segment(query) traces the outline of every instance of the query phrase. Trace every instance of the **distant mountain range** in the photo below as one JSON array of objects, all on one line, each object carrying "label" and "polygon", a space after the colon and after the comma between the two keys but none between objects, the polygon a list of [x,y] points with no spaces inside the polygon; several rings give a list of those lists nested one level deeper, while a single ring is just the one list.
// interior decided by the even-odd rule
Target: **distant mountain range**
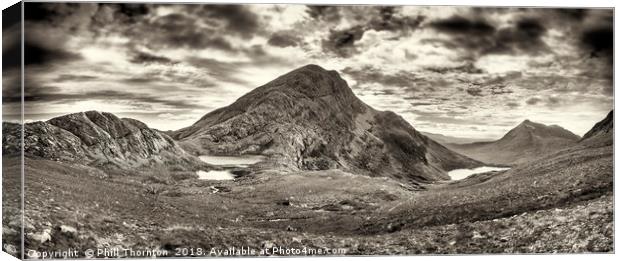
[{"label": "distant mountain range", "polygon": [[543,155],[563,149],[576,144],[580,140],[579,136],[557,125],[552,125],[548,126],[543,124],[525,120],[506,134],[499,140],[487,142],[477,142],[465,144],[446,144],[446,146],[455,151],[472,158],[486,163],[508,165],[513,165],[530,161]]},{"label": "distant mountain range", "polygon": [[[118,117],[110,113],[92,111],[76,113],[24,125],[24,154],[28,157],[123,169],[150,166],[164,166],[190,170],[203,164],[197,156],[206,154],[221,155],[261,154],[268,157],[265,166],[285,170],[322,170],[336,168],[363,175],[388,177],[416,184],[448,179],[447,172],[454,169],[479,167],[485,164],[512,165],[528,162],[545,154],[552,153],[574,145],[598,142],[604,145],[613,144],[613,111],[582,138],[558,126],[524,121],[498,140],[466,143],[469,139],[419,132],[400,116],[390,111],[378,111],[360,101],[336,71],[328,71],[316,65],[308,65],[292,71],[246,94],[230,105],[208,113],[191,126],[176,131],[160,132],[137,120]],[[21,155],[21,125],[4,122],[3,127],[3,155]]]},{"label": "distant mountain range", "polygon": [[464,144],[478,142],[483,142],[490,141],[490,139],[474,138],[455,137],[441,134],[426,132],[421,131],[420,133],[421,133],[426,136],[443,145],[450,144]]},{"label": "distant mountain range", "polygon": [[338,168],[374,176],[386,176],[416,182],[424,182],[448,178],[446,172],[453,169],[478,166],[482,163],[454,152],[421,134],[400,116],[392,112],[375,110],[358,99],[336,71],[328,71],[316,65],[308,65],[292,71],[248,93],[230,105],[207,114],[192,126],[176,131],[172,135],[187,150],[197,154],[261,154],[270,156],[274,164],[281,168],[315,170]]}]

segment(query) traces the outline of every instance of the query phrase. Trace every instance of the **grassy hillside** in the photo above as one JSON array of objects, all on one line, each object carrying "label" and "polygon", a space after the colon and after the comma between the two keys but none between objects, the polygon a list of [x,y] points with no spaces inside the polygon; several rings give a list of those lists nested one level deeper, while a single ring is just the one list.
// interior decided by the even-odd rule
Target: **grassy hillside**
[{"label": "grassy hillside", "polygon": [[[234,181],[197,180],[192,172],[143,171],[127,172],[102,171],[94,168],[45,160],[27,160],[26,195],[26,248],[45,250],[71,247],[81,249],[95,247],[159,248],[174,251],[178,247],[224,248],[243,245],[258,249],[271,246],[344,248],[348,254],[374,254],[544,252],[613,252],[613,208],[612,201],[613,181],[612,149],[606,143],[586,143],[532,163],[494,174],[480,174],[460,181],[440,183],[423,187],[412,187],[388,178],[355,175],[337,170],[292,172],[256,171]],[[18,159],[5,157],[8,166],[20,164]],[[2,220],[5,227],[14,229],[8,220]],[[41,237],[47,234],[50,240],[42,242]]]}]

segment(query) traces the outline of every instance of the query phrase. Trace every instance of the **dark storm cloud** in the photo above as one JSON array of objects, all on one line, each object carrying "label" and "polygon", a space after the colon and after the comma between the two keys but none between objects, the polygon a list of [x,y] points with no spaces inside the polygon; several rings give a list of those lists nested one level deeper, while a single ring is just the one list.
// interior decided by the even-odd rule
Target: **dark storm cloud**
[{"label": "dark storm cloud", "polygon": [[[60,48],[52,48],[35,43],[27,39],[24,44],[24,66],[37,65],[41,66],[50,65],[58,65],[67,62],[79,60],[83,59],[79,53],[75,53],[71,51]],[[17,46],[11,51],[19,52],[19,46]]]},{"label": "dark storm cloud", "polygon": [[379,31],[386,31],[397,32],[397,34],[390,39],[395,40],[408,34],[419,27],[420,23],[424,20],[424,16],[402,16],[397,13],[398,7],[366,7],[360,10],[360,14],[358,14],[357,21],[351,27],[340,30],[331,30],[326,39],[323,39],[321,46],[324,52],[347,58],[360,52],[356,48],[355,43],[363,37],[364,33],[370,30]]},{"label": "dark storm cloud", "polygon": [[82,33],[82,30],[90,26],[94,15],[96,14],[100,4],[94,3],[46,3],[26,2],[24,12],[25,27],[29,22],[54,28],[63,28],[72,34]]},{"label": "dark storm cloud", "polygon": [[269,39],[267,43],[270,45],[278,47],[294,47],[299,45],[302,40],[301,37],[298,36],[292,32],[286,31],[277,31],[279,32],[274,32]]},{"label": "dark storm cloud", "polygon": [[526,53],[536,54],[541,51],[547,50],[548,46],[541,39],[547,30],[538,19],[532,18],[523,18],[517,21],[514,27],[499,30],[495,36],[494,45],[483,51],[487,53],[503,53],[514,54],[520,51]]},{"label": "dark storm cloud", "polygon": [[355,47],[355,42],[361,39],[365,31],[362,26],[355,26],[350,28],[341,30],[332,30],[331,29],[327,39],[322,40],[322,47],[325,52],[332,53],[337,55],[341,57],[349,57],[359,52]]},{"label": "dark storm cloud", "polygon": [[[62,93],[61,89],[57,87],[49,86],[42,84],[34,76],[30,74],[26,74],[24,80],[24,92],[23,97],[24,101],[32,101],[43,100],[50,101],[43,98],[48,96],[48,94],[55,93]],[[17,103],[21,102],[22,98],[21,93],[21,77],[11,77],[8,87],[3,80],[3,88],[2,99],[3,103]]]},{"label": "dark storm cloud", "polygon": [[3,103],[12,102],[21,102],[21,70],[17,69],[7,69],[3,68],[2,77],[3,75],[2,84],[2,99]]},{"label": "dark storm cloud", "polygon": [[155,49],[164,47],[167,48],[180,48],[203,49],[209,47],[229,51],[235,51],[230,42],[220,36],[216,30],[208,28],[204,28],[196,26],[198,19],[184,14],[174,13],[164,16],[158,17],[152,20],[145,20],[139,25],[131,27],[126,31],[127,36],[146,45]]},{"label": "dark storm cloud", "polygon": [[[78,35],[83,33],[83,28],[89,25],[90,16],[97,8],[97,4],[89,3],[36,3],[26,2],[24,12],[24,30],[27,32],[24,36],[24,66],[29,67],[33,66],[44,67],[64,65],[66,63],[84,59],[77,50],[69,48],[65,45],[70,37],[58,37],[63,34],[72,35]],[[11,52],[20,53],[20,46],[14,45],[9,48]],[[19,64],[10,64],[13,68]]]},{"label": "dark storm cloud", "polygon": [[339,7],[335,6],[308,5],[306,11],[311,18],[319,20],[323,20],[331,22],[339,22],[341,18]]},{"label": "dark storm cloud", "polygon": [[155,8],[162,6],[159,4],[145,4],[133,3],[135,4],[127,3],[100,3],[97,12],[92,16],[91,27],[93,33],[98,34],[101,32],[97,31],[103,27],[113,26],[115,30],[121,31],[126,29],[125,27],[140,25],[144,20],[149,18]]},{"label": "dark storm cloud", "polygon": [[602,22],[590,28],[584,30],[580,37],[580,41],[584,50],[589,53],[590,57],[603,57],[608,59],[604,59],[611,64],[613,61],[613,20],[610,19],[606,22]]},{"label": "dark storm cloud", "polygon": [[[73,102],[89,100],[102,100],[111,102],[133,104],[155,104],[180,108],[185,108],[198,109],[205,107],[185,100],[171,99],[165,99],[160,97],[156,97],[141,93],[137,93],[121,91],[107,90],[101,90],[87,91],[79,94],[73,93],[67,93],[57,87],[40,85],[35,82],[31,82],[25,91],[23,99],[27,102],[48,102],[60,104],[64,104]],[[5,96],[3,92],[3,103],[12,103],[21,101],[21,96],[17,95],[11,95]]]},{"label": "dark storm cloud", "polygon": [[20,24],[15,24],[8,28],[4,28],[4,22],[3,20],[2,43],[2,65],[5,71],[12,68],[21,68],[21,28]]},{"label": "dark storm cloud", "polygon": [[[165,48],[186,49],[201,49],[210,48],[233,52],[238,51],[231,41],[226,39],[222,35],[233,36],[248,40],[255,36],[261,29],[258,15],[252,12],[247,6],[239,5],[173,5],[182,9],[162,16],[157,16],[153,9],[158,6],[167,6],[165,5],[141,5],[131,6],[123,4],[113,4],[100,9],[95,20],[100,20],[118,24],[115,29],[130,39],[133,46],[143,45],[153,49]],[[114,17],[111,22],[109,16]]]},{"label": "dark storm cloud", "polygon": [[571,20],[578,21],[582,21],[588,14],[589,10],[587,9],[572,9],[574,8],[568,9],[564,9],[561,8],[557,9],[550,9],[562,18],[565,18]]},{"label": "dark storm cloud", "polygon": [[452,36],[452,41],[438,40],[433,40],[442,43],[449,48],[453,48],[457,47],[476,52],[481,55],[488,54],[513,54],[522,53],[535,54],[550,48],[541,40],[547,30],[538,19],[530,17],[524,17],[518,18],[514,25],[504,28],[498,29],[492,23],[480,18],[468,18],[461,16],[454,16],[449,18],[435,21],[428,23],[430,27],[440,32],[448,34]]},{"label": "dark storm cloud", "polygon": [[157,5],[149,4],[142,4],[136,3],[138,4],[126,3],[119,4],[117,3],[112,3],[108,4],[117,7],[120,13],[130,18],[135,18],[147,15],[150,11],[150,7],[154,7]]},{"label": "dark storm cloud", "polygon": [[397,10],[401,7],[389,6],[380,7],[374,8],[378,14],[371,19],[367,26],[368,29],[379,31],[403,31],[408,32],[409,30],[413,30],[419,27],[420,23],[424,20],[424,16],[397,16]]},{"label": "dark storm cloud", "polygon": [[25,7],[24,14],[24,20],[33,21],[48,22],[52,22],[59,18],[61,18],[66,15],[69,14],[77,9],[78,3],[70,3],[66,4],[64,3],[58,4],[42,3],[32,2],[24,3]]},{"label": "dark storm cloud", "polygon": [[412,86],[416,79],[415,74],[405,71],[401,71],[395,74],[387,74],[383,72],[379,69],[371,66],[365,66],[360,69],[356,69],[351,67],[347,67],[341,71],[346,74],[352,77],[358,84],[377,83],[382,85],[403,87],[407,87]]},{"label": "dark storm cloud", "polygon": [[496,31],[495,27],[486,21],[481,19],[471,19],[456,15],[450,18],[434,21],[430,23],[430,27],[442,32],[453,34],[469,35],[473,37],[487,36],[492,35]]},{"label": "dark storm cloud", "polygon": [[160,56],[139,51],[135,51],[132,58],[129,61],[133,63],[140,64],[174,64],[178,62],[172,60],[171,59],[164,56]]},{"label": "dark storm cloud", "polygon": [[227,33],[235,33],[240,35],[246,39],[252,38],[259,28],[258,15],[253,12],[243,5],[229,5],[215,4],[213,5],[201,5],[197,8],[187,6],[193,10],[195,10],[199,18],[203,19],[220,21],[225,23],[225,28]]}]

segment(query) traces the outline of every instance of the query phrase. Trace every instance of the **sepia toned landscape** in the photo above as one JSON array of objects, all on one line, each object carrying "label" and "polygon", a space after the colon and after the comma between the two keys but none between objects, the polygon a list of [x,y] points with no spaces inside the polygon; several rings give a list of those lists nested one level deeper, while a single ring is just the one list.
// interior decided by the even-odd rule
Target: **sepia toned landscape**
[{"label": "sepia toned landscape", "polygon": [[[381,255],[515,253],[605,253],[614,252],[613,191],[613,36],[612,9],[423,7],[419,6],[205,5],[25,3],[24,27],[26,31],[23,98],[18,81],[19,66],[3,62],[2,199],[3,252],[27,258],[147,258],[151,257]],[[13,28],[5,25],[3,39],[19,39],[9,34]],[[3,44],[3,54],[14,49]],[[71,37],[55,37],[50,31]]]}]

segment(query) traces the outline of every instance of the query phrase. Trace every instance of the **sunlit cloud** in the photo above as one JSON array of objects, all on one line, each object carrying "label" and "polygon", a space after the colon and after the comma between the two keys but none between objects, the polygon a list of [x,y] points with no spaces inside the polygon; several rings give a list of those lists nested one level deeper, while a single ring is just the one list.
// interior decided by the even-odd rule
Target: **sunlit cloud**
[{"label": "sunlit cloud", "polygon": [[[171,130],[188,126],[210,111],[229,104],[248,92],[295,68],[311,63],[339,72],[360,99],[379,110],[392,110],[401,115],[418,130],[462,137],[498,138],[524,119],[563,126],[581,136],[613,107],[612,64],[613,10],[578,10],[570,13],[563,9],[495,9],[439,6],[382,7],[378,6],[232,5],[134,5],[85,3],[77,5],[26,3],[27,52],[34,55],[26,58],[26,117],[31,120],[43,120],[63,114],[86,110],[100,110],[138,119],[158,129]],[[17,117],[20,98],[12,71],[17,64],[6,64],[3,84],[3,106],[6,120]],[[17,47],[8,28],[3,36],[5,52]]]}]

